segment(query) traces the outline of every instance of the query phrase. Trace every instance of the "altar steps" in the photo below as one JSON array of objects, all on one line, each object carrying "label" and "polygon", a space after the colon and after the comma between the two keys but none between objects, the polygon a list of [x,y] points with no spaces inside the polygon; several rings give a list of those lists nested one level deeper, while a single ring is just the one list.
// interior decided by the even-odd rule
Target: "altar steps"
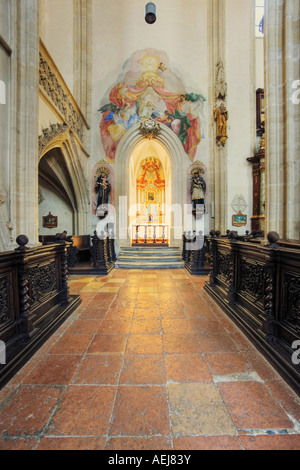
[{"label": "altar steps", "polygon": [[162,247],[122,247],[119,256],[115,265],[115,268],[126,269],[169,269],[184,268],[184,263],[182,259],[180,248]]}]

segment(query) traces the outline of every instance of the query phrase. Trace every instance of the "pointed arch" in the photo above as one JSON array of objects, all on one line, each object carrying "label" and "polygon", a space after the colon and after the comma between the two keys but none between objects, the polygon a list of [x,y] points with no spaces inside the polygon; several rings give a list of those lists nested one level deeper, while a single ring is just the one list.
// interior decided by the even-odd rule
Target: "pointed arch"
[{"label": "pointed arch", "polygon": [[[119,230],[119,240],[120,246],[128,246],[130,242],[129,231],[128,233],[129,222],[128,209],[130,189],[130,160],[132,154],[139,144],[145,141],[145,137],[140,133],[140,124],[137,124],[122,137],[117,149],[115,158],[116,170],[115,179],[116,183],[115,192],[115,204],[116,220]],[[162,145],[168,154],[170,161],[171,172],[170,177],[171,190],[170,201],[172,207],[177,206],[183,208],[184,204],[188,203],[186,196],[186,178],[182,176],[185,175],[190,162],[176,134],[170,130],[167,126],[161,126],[160,133],[153,139]],[[181,246],[182,239],[178,237],[178,231],[182,231],[182,227],[174,227],[174,221],[170,222],[170,246]],[[127,214],[123,213],[127,210]]]},{"label": "pointed arch", "polygon": [[53,137],[45,146],[39,157],[39,173],[43,167],[44,175],[49,171],[53,175],[52,182],[53,186],[56,186],[56,192],[63,198],[67,200],[72,209],[73,215],[73,234],[84,234],[89,233],[89,220],[90,204],[88,187],[81,161],[78,145],[72,131],[68,130]]}]

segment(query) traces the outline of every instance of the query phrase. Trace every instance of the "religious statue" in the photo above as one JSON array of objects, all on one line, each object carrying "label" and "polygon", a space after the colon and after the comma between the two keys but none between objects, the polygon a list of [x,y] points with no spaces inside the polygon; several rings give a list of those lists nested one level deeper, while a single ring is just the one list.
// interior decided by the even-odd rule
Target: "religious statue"
[{"label": "religious statue", "polygon": [[97,208],[102,205],[102,207],[108,204],[109,200],[109,196],[111,191],[111,186],[108,180],[108,174],[109,174],[107,169],[101,169],[100,175],[98,177],[96,181],[95,190],[97,194],[97,204],[96,202]]},{"label": "religious statue", "polygon": [[224,145],[226,142],[228,138],[227,133],[227,128],[228,112],[226,108],[224,103],[222,102],[219,107],[214,108],[214,118],[217,123],[217,143],[220,144]]},{"label": "religious statue", "polygon": [[204,171],[200,169],[196,169],[192,172],[191,189],[191,196],[193,208],[193,212],[196,212],[197,206],[201,205],[204,206],[205,200],[206,187],[206,183],[203,177],[202,178],[203,172]]}]

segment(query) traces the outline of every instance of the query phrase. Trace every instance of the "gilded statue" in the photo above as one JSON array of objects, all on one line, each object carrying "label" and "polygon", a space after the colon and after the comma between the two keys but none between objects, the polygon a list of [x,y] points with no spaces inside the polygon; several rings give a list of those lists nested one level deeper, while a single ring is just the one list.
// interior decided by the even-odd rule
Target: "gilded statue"
[{"label": "gilded statue", "polygon": [[221,103],[219,107],[215,107],[214,110],[214,119],[217,123],[217,143],[220,144],[224,145],[228,139],[227,132],[228,111],[227,110],[224,103]]}]

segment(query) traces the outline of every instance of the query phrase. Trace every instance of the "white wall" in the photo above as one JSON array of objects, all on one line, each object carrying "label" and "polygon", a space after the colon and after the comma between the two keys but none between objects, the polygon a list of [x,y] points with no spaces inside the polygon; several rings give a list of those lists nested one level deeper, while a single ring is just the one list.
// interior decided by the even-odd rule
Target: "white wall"
[{"label": "white wall", "polygon": [[[226,77],[228,85],[228,95],[227,108],[229,112],[228,131],[228,221],[228,230],[237,230],[241,235],[247,230],[251,231],[252,201],[252,166],[246,159],[254,155],[256,148],[256,113],[255,109],[256,103],[255,48],[254,25],[250,19],[254,17],[253,0],[226,0]],[[236,194],[243,195],[248,205],[244,213],[249,217],[247,226],[239,228],[232,226],[232,215],[236,213],[230,206]]]},{"label": "white wall", "polygon": [[[151,25],[147,24],[144,19],[146,2],[138,0],[113,0],[108,8],[106,1],[93,0],[93,80],[92,86],[93,94],[93,146],[92,155],[96,161],[104,157],[99,130],[99,124],[101,117],[101,113],[96,113],[100,103],[112,87],[124,74],[123,68],[135,52],[143,49],[152,48],[167,53],[171,69],[182,77],[185,85],[189,92],[197,92],[202,91],[206,97],[208,88],[207,77],[207,7],[206,0],[188,0],[188,6],[186,0],[159,0],[155,1],[157,12],[157,22]],[[197,159],[203,160],[208,159],[207,143],[203,140],[198,148]]]},{"label": "white wall", "polygon": [[[39,235],[54,235],[57,233],[61,233],[66,230],[68,233],[68,235],[73,235],[73,213],[70,207],[56,194],[50,189],[46,186],[40,183],[40,188],[43,198],[43,199],[39,206]],[[50,211],[53,216],[58,216],[58,228],[47,228],[43,227],[43,216],[47,216]]]},{"label": "white wall", "polygon": [[[99,126],[102,115],[98,110],[100,106],[106,103],[109,92],[115,84],[124,78],[125,72],[129,69],[131,57],[138,51],[151,48],[164,52],[168,58],[170,67],[182,80],[187,92],[201,93],[208,99],[210,88],[215,85],[208,82],[209,59],[208,50],[208,0],[156,0],[157,22],[149,26],[144,20],[146,3],[139,0],[114,0],[110,2],[106,0],[92,0],[92,95],[91,154],[90,165],[86,167],[86,179],[90,182],[93,166],[106,157],[101,140]],[[249,228],[252,214],[252,168],[246,159],[254,155],[256,147],[255,122],[255,93],[262,70],[255,67],[255,57],[262,53],[260,45],[255,46],[254,27],[254,0],[225,0],[225,27],[226,35],[223,39],[225,46],[226,56],[222,59],[225,63],[226,79],[228,86],[227,108],[229,112],[227,152],[228,156],[228,194],[227,199],[228,229],[236,229],[230,224],[234,210],[230,207],[235,194],[242,194],[247,202],[248,225],[238,231],[242,233]],[[72,92],[74,82],[74,66],[73,62],[74,50],[74,4],[73,0],[40,0],[44,16],[41,26],[42,39]],[[212,125],[212,108],[215,103],[205,102],[203,129],[205,137],[198,146],[195,161],[200,160],[209,170],[210,162],[208,125]],[[95,228],[98,219],[91,214],[91,231]],[[191,163],[185,154],[186,165]],[[120,181],[116,180],[114,185],[120,185]]]},{"label": "white wall", "polygon": [[74,65],[73,61],[74,53],[73,22],[73,16],[74,0],[40,0],[40,10],[42,14],[42,18],[40,22],[40,36],[62,75],[69,89],[73,94],[74,75]]}]

